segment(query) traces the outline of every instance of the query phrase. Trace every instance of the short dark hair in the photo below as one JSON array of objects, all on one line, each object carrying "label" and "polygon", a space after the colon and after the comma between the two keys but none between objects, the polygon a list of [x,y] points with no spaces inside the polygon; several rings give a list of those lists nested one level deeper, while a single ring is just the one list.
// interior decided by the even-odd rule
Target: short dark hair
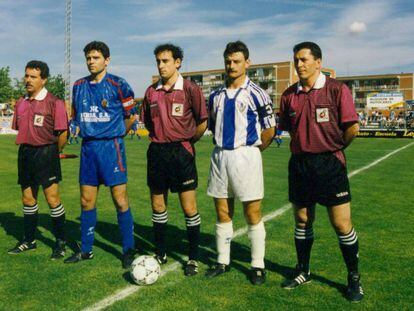
[{"label": "short dark hair", "polygon": [[110,57],[110,52],[109,48],[104,42],[98,41],[92,41],[85,46],[83,50],[85,55],[86,56],[90,51],[95,50],[101,52],[103,56],[105,59],[109,57]]},{"label": "short dark hair", "polygon": [[182,61],[183,61],[184,54],[182,48],[178,46],[174,45],[170,43],[165,43],[167,44],[162,44],[157,46],[154,50],[154,54],[155,56],[160,53],[166,51],[170,51],[172,54],[174,60],[179,59]]},{"label": "short dark hair", "polygon": [[293,49],[294,54],[295,54],[301,50],[304,49],[309,49],[316,60],[317,59],[322,59],[322,53],[321,49],[316,43],[312,42],[302,42],[297,44],[296,44]]},{"label": "short dark hair", "polygon": [[30,60],[26,65],[25,70],[28,68],[33,69],[37,69],[40,71],[40,75],[42,79],[47,79],[49,76],[49,68],[47,64],[45,62],[36,60]]},{"label": "short dark hair", "polygon": [[226,46],[226,48],[223,54],[224,58],[225,58],[229,55],[234,53],[239,52],[243,53],[245,60],[249,59],[249,51],[247,45],[243,42],[239,40],[234,42],[229,42]]}]

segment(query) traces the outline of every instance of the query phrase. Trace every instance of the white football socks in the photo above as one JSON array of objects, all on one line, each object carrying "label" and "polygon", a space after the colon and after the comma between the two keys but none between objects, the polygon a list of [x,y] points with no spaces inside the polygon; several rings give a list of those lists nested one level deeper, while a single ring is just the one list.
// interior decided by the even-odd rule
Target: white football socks
[{"label": "white football socks", "polygon": [[261,221],[255,225],[248,225],[248,236],[250,240],[251,244],[251,267],[256,268],[260,268],[264,269],[265,267],[264,263],[265,249],[265,243],[266,233],[263,221]]},{"label": "white football socks", "polygon": [[230,250],[231,242],[233,235],[233,225],[231,220],[230,222],[226,223],[216,223],[216,244],[218,255],[218,257],[217,262],[220,264],[224,264],[229,265],[230,261]]}]

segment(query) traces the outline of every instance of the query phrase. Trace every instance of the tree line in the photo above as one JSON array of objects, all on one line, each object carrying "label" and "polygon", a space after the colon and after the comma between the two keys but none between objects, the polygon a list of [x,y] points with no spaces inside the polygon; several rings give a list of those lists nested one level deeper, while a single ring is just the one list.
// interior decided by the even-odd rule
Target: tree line
[{"label": "tree line", "polygon": [[[0,67],[0,103],[10,103],[15,101],[26,93],[24,79],[10,78],[10,67],[6,66],[7,67]],[[65,95],[65,82],[63,77],[60,73],[59,75],[49,77],[46,86],[47,89],[56,96],[61,99],[64,99]]]}]

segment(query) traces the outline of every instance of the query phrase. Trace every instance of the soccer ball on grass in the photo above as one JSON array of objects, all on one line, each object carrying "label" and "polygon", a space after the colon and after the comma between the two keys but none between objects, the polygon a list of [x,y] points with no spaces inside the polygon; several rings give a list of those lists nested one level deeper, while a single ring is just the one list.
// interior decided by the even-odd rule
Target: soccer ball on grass
[{"label": "soccer ball on grass", "polygon": [[149,285],[155,283],[160,275],[161,271],[160,266],[158,262],[153,256],[143,255],[138,257],[132,262],[130,272],[131,277],[134,282],[139,285]]}]

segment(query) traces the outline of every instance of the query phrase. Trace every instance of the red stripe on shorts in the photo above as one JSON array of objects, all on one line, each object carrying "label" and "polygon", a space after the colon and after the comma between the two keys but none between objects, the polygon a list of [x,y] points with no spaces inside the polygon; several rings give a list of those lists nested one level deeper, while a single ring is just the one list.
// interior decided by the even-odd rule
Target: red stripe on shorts
[{"label": "red stripe on shorts", "polygon": [[119,167],[121,172],[125,172],[125,169],[122,163],[122,158],[119,146],[119,144],[116,138],[115,137],[114,141],[117,153]]}]

